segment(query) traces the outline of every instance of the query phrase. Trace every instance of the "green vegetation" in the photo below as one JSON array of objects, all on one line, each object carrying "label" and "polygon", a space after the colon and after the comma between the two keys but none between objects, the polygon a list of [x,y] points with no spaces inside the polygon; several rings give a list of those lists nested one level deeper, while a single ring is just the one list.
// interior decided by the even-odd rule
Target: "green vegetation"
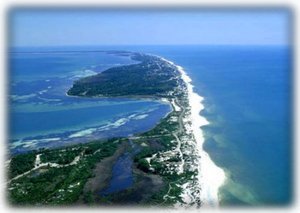
[{"label": "green vegetation", "polygon": [[148,161],[144,159],[140,159],[139,161],[138,159],[138,166],[137,167],[143,171],[146,172],[150,171],[149,170],[150,165],[149,165]]},{"label": "green vegetation", "polygon": [[[175,116],[177,117],[179,116],[178,112],[172,111],[166,118],[162,119],[160,123],[151,130],[144,133],[140,135],[141,138],[136,140],[136,142],[142,142],[148,145],[142,149],[139,154],[136,155],[134,160],[138,168],[147,173],[150,173],[161,176],[166,184],[167,185],[158,192],[151,196],[145,203],[147,205],[151,204],[168,205],[174,204],[176,200],[180,200],[181,189],[175,184],[170,183],[179,183],[184,178],[183,175],[179,175],[175,173],[171,174],[164,171],[166,171],[164,162],[159,162],[153,159],[151,159],[149,164],[146,158],[149,158],[156,154],[157,157],[160,157],[160,153],[175,148],[176,143],[171,142],[177,139],[170,133],[175,132],[179,129],[179,122],[172,122],[171,118]],[[168,199],[164,202],[163,196],[167,194],[176,199]],[[169,162],[173,161],[175,162],[180,160],[176,157],[173,157],[167,160]],[[168,192],[169,187],[168,184],[172,184],[171,190]]]},{"label": "green vegetation", "polygon": [[42,153],[41,158],[41,162],[43,163],[48,162],[53,163],[64,164],[68,164],[72,162],[76,156],[78,156],[83,150],[88,149],[82,146],[80,146],[75,148],[68,147],[62,150],[47,150]]},{"label": "green vegetation", "polygon": [[111,68],[96,75],[77,80],[68,92],[68,95],[85,96],[153,96],[166,95],[170,91],[174,90],[174,88],[178,86],[174,69],[168,66],[160,59],[158,57],[134,53],[132,58],[141,62],[141,63],[130,65]]},{"label": "green vegetation", "polygon": [[[112,155],[116,151],[118,144],[127,139],[112,139],[105,141],[95,141],[88,143],[59,149],[45,150],[35,153],[31,153],[14,156],[11,161],[20,163],[20,159],[26,162],[30,160],[32,166],[21,171],[25,172],[33,168],[36,155],[40,153],[43,163],[48,159],[52,162],[58,163],[62,165],[70,163],[77,155],[81,157],[77,163],[73,165],[69,165],[61,167],[51,167],[50,163],[45,166],[40,167],[26,175],[14,180],[9,183],[9,200],[12,204],[21,205],[63,205],[75,203],[83,193],[83,188],[88,179],[92,177],[95,165],[103,159]],[[10,166],[9,170],[11,174],[17,173],[21,174],[19,169],[13,163],[14,167]],[[87,199],[89,195],[82,195]],[[55,160],[56,156],[59,159]],[[71,157],[75,157],[72,160]]]},{"label": "green vegetation", "polygon": [[12,178],[25,172],[31,170],[34,166],[35,159],[36,155],[34,152],[29,152],[31,153],[21,154],[16,156],[12,158],[9,167],[10,167],[9,172],[9,178]]},{"label": "green vegetation", "polygon": [[[86,204],[106,204],[121,203],[125,200],[135,200],[135,195],[145,187],[151,177],[157,177],[163,184],[159,185],[158,189],[145,191],[148,197],[140,202],[141,205],[170,205],[180,200],[181,189],[180,185],[184,183],[183,181],[192,178],[193,173],[185,172],[179,175],[174,172],[167,172],[165,162],[177,164],[181,159],[176,154],[163,162],[153,158],[154,154],[158,158],[165,152],[172,150],[177,146],[177,140],[183,129],[179,123],[181,112],[173,111],[152,129],[132,139],[133,143],[139,144],[140,151],[134,157],[134,167],[138,174],[134,186],[113,195],[95,197],[94,192],[83,192],[83,188],[88,179],[93,177],[93,170],[98,162],[107,157],[113,155],[119,144],[129,139],[111,139],[107,141],[97,141],[59,149],[41,150],[37,152],[13,156],[10,167],[10,177],[14,177],[34,168],[36,154],[40,155],[41,163],[46,163],[47,165],[37,169],[22,177],[11,181],[9,185],[10,202],[19,205],[43,205],[48,204],[54,205],[71,204],[80,200]],[[184,105],[183,93],[180,88],[181,81],[175,68],[157,57],[136,53],[120,52],[116,51],[111,54],[129,55],[140,63],[126,66],[114,67],[94,76],[81,79],[75,82],[67,94],[79,96],[128,96],[162,98],[177,98]],[[51,164],[68,165],[63,167],[51,167]],[[74,159],[79,157],[78,161],[73,165]],[[145,184],[141,187],[141,182]]]},{"label": "green vegetation", "polygon": [[[73,86],[68,92],[69,95],[86,96],[136,96],[169,97],[172,92],[177,91],[176,95],[180,100],[182,97],[182,91],[177,90],[180,82],[176,70],[158,57],[134,53],[132,58],[141,62],[138,64],[111,68],[95,76],[88,77],[75,82]],[[151,173],[162,176],[165,183],[175,182],[179,182],[182,177],[176,174],[172,174],[165,172],[166,169],[164,163],[151,159],[150,164],[149,161],[150,157],[157,153],[158,157],[160,153],[175,148],[176,144],[176,139],[172,133],[176,132],[180,129],[178,121],[172,122],[170,118],[173,117],[179,118],[180,112],[173,111],[154,128],[146,133],[140,135],[140,139],[136,139],[135,142],[147,144],[147,147],[142,147],[141,151],[135,156],[134,161],[137,168],[147,173]],[[170,196],[179,198],[180,188],[175,185],[168,192]],[[167,161],[169,162],[175,163],[180,161],[179,156],[174,156]],[[151,199],[163,198],[159,195],[155,196]]]}]

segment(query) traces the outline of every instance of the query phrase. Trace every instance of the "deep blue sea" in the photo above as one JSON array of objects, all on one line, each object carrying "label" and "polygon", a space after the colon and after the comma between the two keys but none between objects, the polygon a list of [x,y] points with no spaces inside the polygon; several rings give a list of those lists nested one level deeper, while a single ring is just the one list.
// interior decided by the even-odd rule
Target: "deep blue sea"
[{"label": "deep blue sea", "polygon": [[[282,205],[289,204],[292,200],[293,187],[292,172],[292,59],[291,48],[283,46],[124,46],[106,47],[71,47],[75,49],[112,50],[126,50],[157,54],[182,66],[190,77],[197,93],[204,98],[205,109],[202,113],[211,124],[203,128],[205,139],[204,148],[216,164],[225,170],[227,178],[226,183],[218,190],[222,205]],[[76,98],[65,97],[64,93],[73,79],[71,73],[75,75],[82,75],[100,71],[116,64],[134,63],[127,58],[103,55],[104,53],[74,56],[55,55],[51,54],[45,59],[43,55],[21,55],[13,53],[11,57],[12,88],[11,93],[13,101],[11,122],[13,127],[11,135],[13,140],[11,144],[20,144],[19,150],[33,143],[24,144],[20,139],[34,135],[56,133],[45,138],[55,138],[46,144],[55,143],[56,137],[67,139],[71,136],[85,135],[88,139],[90,129],[90,135],[99,136],[101,132],[101,126],[108,125],[128,116],[136,114],[137,118],[144,118],[146,113],[149,120],[137,119],[135,125],[128,122],[123,125],[121,131],[105,131],[106,136],[124,133],[128,134],[144,130],[151,127],[165,114],[170,110],[168,106],[156,102],[146,101],[120,100],[88,100],[83,101]],[[41,119],[42,113],[46,114],[42,121],[34,123],[32,116]],[[75,131],[68,133],[64,130],[60,135],[56,132],[71,127]],[[51,123],[63,120],[61,126]],[[35,57],[42,57],[36,66]],[[45,93],[39,94],[39,92],[48,89]],[[34,73],[31,78],[28,73]],[[112,111],[106,113],[107,108]],[[142,129],[140,125],[147,125]],[[23,128],[29,128],[25,132]],[[114,103],[115,108],[110,106]],[[49,122],[48,126],[42,127]]]},{"label": "deep blue sea", "polygon": [[202,113],[211,124],[203,128],[205,135],[205,141],[204,148],[208,153],[217,166],[221,167],[225,170],[227,177],[226,183],[219,191],[222,205],[282,205],[289,204],[292,200],[292,175],[292,71],[292,57],[290,48],[282,46],[163,46],[159,47],[146,47],[145,51],[160,55],[183,67],[191,78],[197,93],[205,98],[205,109]]}]

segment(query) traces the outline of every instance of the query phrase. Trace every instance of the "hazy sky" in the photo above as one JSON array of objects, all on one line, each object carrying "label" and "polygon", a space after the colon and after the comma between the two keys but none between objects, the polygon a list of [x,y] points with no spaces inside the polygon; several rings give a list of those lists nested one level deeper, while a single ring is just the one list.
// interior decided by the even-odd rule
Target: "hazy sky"
[{"label": "hazy sky", "polygon": [[259,45],[277,45],[288,44],[289,37],[290,15],[287,10],[256,10],[250,11],[226,10],[187,10],[183,11],[161,10],[83,10],[40,10],[12,10],[9,16],[10,42],[12,46],[50,46],[73,45],[105,45],[166,44],[204,44],[208,45],[213,44],[236,44]]}]

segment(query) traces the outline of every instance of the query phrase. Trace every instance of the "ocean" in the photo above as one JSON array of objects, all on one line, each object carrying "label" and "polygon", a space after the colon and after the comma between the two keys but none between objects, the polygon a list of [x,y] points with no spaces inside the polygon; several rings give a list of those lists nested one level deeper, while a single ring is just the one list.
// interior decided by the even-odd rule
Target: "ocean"
[{"label": "ocean", "polygon": [[209,125],[202,127],[205,137],[204,149],[215,163],[226,172],[226,182],[219,190],[220,205],[288,205],[292,200],[293,187],[292,172],[292,76],[292,57],[290,48],[282,46],[176,46],[166,47],[146,48],[148,52],[160,55],[183,67],[191,79],[195,91],[204,98],[204,110],[200,113],[209,121]]},{"label": "ocean", "polygon": [[[292,59],[291,48],[283,46],[204,46],[188,45],[186,46],[135,46],[71,47],[77,50],[127,50],[155,54],[163,57],[181,66],[192,80],[194,91],[204,98],[203,104],[205,108],[200,113],[208,120],[209,124],[202,127],[205,139],[203,148],[217,166],[224,170],[226,174],[226,180],[223,186],[219,188],[218,194],[221,206],[242,205],[258,205],[262,206],[290,204],[293,198],[292,159]],[[44,54],[12,53],[11,62],[11,111],[11,150],[18,151],[38,147],[40,143],[31,142],[37,139],[45,139],[45,145],[52,146],[57,138],[64,139],[66,144],[75,139],[120,135],[126,135],[147,130],[157,123],[170,110],[169,105],[151,101],[121,100],[103,99],[105,100],[71,98],[64,95],[66,90],[74,79],[101,71],[110,66],[132,63],[128,58],[114,56],[101,53],[90,53],[86,55],[82,53],[76,56],[68,54]],[[42,118],[39,113],[44,113],[44,119],[51,123],[45,127],[40,126],[42,121],[34,123],[31,117]],[[57,120],[63,116],[62,124],[57,128],[57,124],[51,125],[54,116]],[[111,124],[121,125],[123,127],[111,132]],[[127,123],[129,117],[142,119],[132,119]],[[25,125],[29,130],[24,131]],[[105,113],[107,109],[112,111]],[[79,122],[84,119],[84,123]],[[71,127],[72,131],[67,131]]]}]

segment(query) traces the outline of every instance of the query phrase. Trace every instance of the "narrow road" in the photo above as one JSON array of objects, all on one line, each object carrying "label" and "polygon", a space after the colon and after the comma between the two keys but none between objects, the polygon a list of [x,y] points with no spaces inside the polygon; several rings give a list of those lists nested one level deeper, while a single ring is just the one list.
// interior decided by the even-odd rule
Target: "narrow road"
[{"label": "narrow road", "polygon": [[80,155],[76,156],[72,162],[68,164],[60,164],[47,162],[45,163],[41,163],[40,156],[41,154],[36,155],[35,163],[34,164],[34,168],[15,177],[9,180],[7,183],[9,183],[14,180],[18,179],[26,175],[27,175],[33,171],[45,166],[48,166],[56,168],[60,168],[73,165],[76,165],[82,156],[83,154],[83,152],[81,152]]}]

